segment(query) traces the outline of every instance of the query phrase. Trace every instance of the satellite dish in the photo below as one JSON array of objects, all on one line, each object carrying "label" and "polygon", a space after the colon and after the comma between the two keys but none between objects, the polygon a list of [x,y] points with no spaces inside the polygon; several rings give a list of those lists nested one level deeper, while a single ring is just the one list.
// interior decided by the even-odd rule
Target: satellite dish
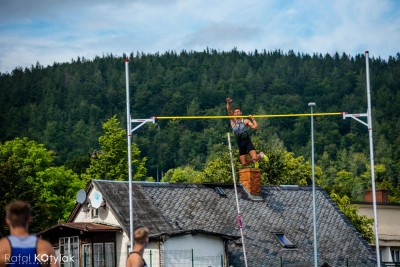
[{"label": "satellite dish", "polygon": [[83,204],[85,202],[86,198],[86,194],[85,190],[81,189],[80,189],[77,194],[76,198],[76,202],[81,203],[79,204]]},{"label": "satellite dish", "polygon": [[96,191],[94,190],[91,195],[90,197],[91,205],[92,207],[97,209],[98,208],[102,205],[103,200],[102,195],[99,191]]}]

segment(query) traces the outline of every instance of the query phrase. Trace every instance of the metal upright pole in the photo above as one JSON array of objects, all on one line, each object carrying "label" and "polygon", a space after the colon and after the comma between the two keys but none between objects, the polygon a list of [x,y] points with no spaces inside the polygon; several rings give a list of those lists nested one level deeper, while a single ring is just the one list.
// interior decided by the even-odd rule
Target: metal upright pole
[{"label": "metal upright pole", "polygon": [[131,156],[131,136],[132,132],[131,127],[130,103],[129,88],[129,62],[127,58],[125,61],[126,87],[126,94],[127,116],[127,130],[128,156],[129,190],[129,199],[130,221],[130,248],[129,252],[133,252],[133,207],[132,186],[132,170],[131,161],[132,163]]},{"label": "metal upright pole", "polygon": [[[378,224],[378,220],[376,202],[375,176],[374,167],[374,160],[373,143],[372,120],[371,98],[370,89],[369,63],[369,52],[367,51],[365,52],[366,64],[366,76],[367,98],[368,106],[367,113],[355,114],[351,114],[343,113],[343,117],[344,119],[348,117],[352,118],[364,125],[367,126],[369,134],[370,159],[371,178],[372,188],[373,203],[374,225],[374,229],[376,249],[377,267],[381,266],[380,256],[379,241]],[[366,123],[357,117],[367,117],[367,123]]]},{"label": "metal upright pole", "polygon": [[236,200],[237,210],[238,214],[237,217],[240,230],[242,242],[243,251],[245,264],[245,267],[248,267],[247,260],[245,245],[245,241],[243,231],[243,226],[241,218],[240,209],[238,198],[236,183],[235,171],[234,166],[232,152],[230,136],[229,132],[228,135],[228,139],[229,149],[231,161],[232,174],[234,185],[235,194]]},{"label": "metal upright pole", "polygon": [[313,107],[317,105],[313,102],[308,103],[308,105],[311,109],[311,137],[312,157],[312,191],[313,211],[313,227],[314,247],[314,267],[318,267],[318,259],[317,234],[317,230],[316,209],[316,200],[315,183],[315,179],[314,148],[314,134]]},{"label": "metal upright pole", "polygon": [[369,52],[367,51],[365,52],[366,62],[366,70],[367,92],[368,106],[367,115],[367,119],[369,136],[370,156],[371,179],[372,185],[373,204],[374,222],[374,227],[376,247],[377,265],[379,267],[381,266],[380,261],[379,239],[378,228],[378,222],[376,202],[375,176],[374,167],[374,160],[373,143],[372,120],[371,111],[372,113],[371,106],[370,86],[369,67]]}]

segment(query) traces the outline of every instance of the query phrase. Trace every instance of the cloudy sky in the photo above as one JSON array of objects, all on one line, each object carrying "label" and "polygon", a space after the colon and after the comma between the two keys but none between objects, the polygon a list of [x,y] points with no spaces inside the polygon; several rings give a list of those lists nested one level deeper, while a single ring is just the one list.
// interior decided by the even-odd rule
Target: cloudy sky
[{"label": "cloudy sky", "polygon": [[37,62],[44,66],[51,65],[55,62],[69,62],[79,56],[89,59],[111,53],[118,56],[135,52],[152,53],[170,51],[204,51],[207,47],[221,51],[229,51],[236,47],[239,51],[251,52],[257,49],[270,51],[279,49],[285,52],[291,50],[302,53],[345,53],[353,56],[369,50],[371,56],[386,59],[400,52],[400,1],[396,0],[212,0],[15,0],[0,0],[0,73],[11,72],[16,66],[29,67]]}]

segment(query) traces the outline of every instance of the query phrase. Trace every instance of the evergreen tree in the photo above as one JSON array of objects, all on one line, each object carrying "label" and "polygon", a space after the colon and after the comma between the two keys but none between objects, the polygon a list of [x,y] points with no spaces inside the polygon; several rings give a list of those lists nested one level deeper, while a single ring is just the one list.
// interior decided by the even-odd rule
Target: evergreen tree
[{"label": "evergreen tree", "polygon": [[[121,126],[115,115],[107,121],[103,123],[103,127],[104,135],[99,138],[100,150],[96,151],[96,150],[92,152],[90,165],[85,174],[82,175],[86,181],[93,179],[118,180],[128,180],[128,151],[126,137],[127,137],[126,132]],[[146,170],[145,166],[146,158],[140,158],[140,151],[134,143],[132,143],[131,148],[132,170],[132,176],[133,180],[144,180],[146,177]]]}]

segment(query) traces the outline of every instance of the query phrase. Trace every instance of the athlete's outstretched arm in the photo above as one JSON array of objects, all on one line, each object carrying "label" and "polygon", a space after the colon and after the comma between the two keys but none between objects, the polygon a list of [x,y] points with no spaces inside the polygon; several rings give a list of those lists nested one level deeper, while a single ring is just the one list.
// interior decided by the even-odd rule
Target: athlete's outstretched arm
[{"label": "athlete's outstretched arm", "polygon": [[227,98],[226,99],[226,105],[227,111],[229,116],[233,116],[232,107],[231,109],[231,104],[233,100],[229,97]]}]

